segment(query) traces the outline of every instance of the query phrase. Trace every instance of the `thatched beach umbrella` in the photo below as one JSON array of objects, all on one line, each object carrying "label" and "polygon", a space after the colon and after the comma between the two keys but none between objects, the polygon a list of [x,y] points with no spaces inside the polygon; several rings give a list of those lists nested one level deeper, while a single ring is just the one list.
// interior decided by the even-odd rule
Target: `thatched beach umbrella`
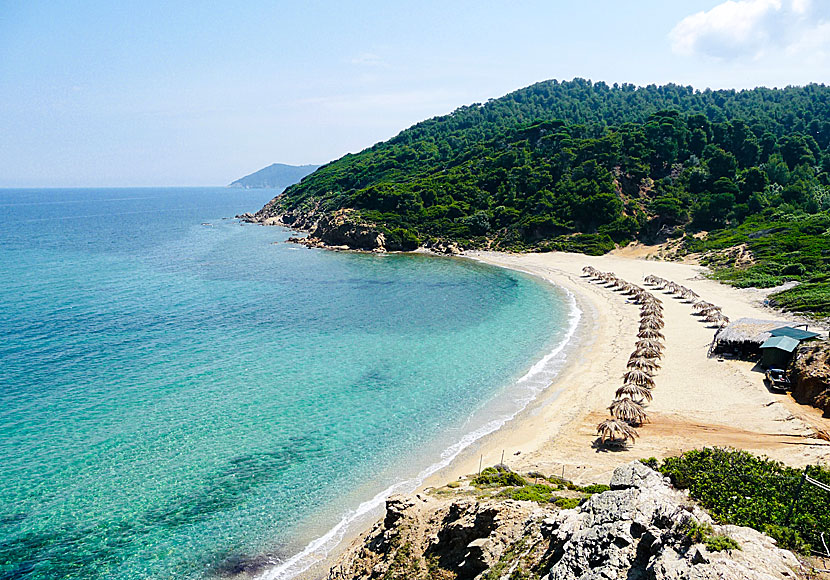
[{"label": "thatched beach umbrella", "polygon": [[698,311],[698,312],[711,307],[714,307],[715,305],[705,301],[700,301],[692,305],[693,310]]},{"label": "thatched beach umbrella", "polygon": [[662,304],[650,300],[646,300],[641,307],[641,314],[662,314],[663,310]]},{"label": "thatched beach umbrella", "polygon": [[669,293],[674,294],[679,293],[680,291],[680,287],[675,283],[670,281],[665,285],[664,290]]},{"label": "thatched beach umbrella", "polygon": [[647,348],[651,348],[662,351],[664,347],[663,343],[659,339],[653,338],[645,338],[635,341],[635,349]]},{"label": "thatched beach umbrella", "polygon": [[641,400],[643,399],[651,401],[653,397],[651,391],[647,388],[643,386],[634,384],[626,384],[619,388],[618,388],[615,394],[617,398],[620,398],[626,396],[636,400]]},{"label": "thatched beach umbrella", "polygon": [[699,298],[699,295],[690,289],[683,286],[681,290],[681,295],[683,299],[689,301],[693,301]]},{"label": "thatched beach umbrella", "polygon": [[634,302],[642,306],[648,304],[651,295],[646,291],[642,289],[638,289],[638,291],[634,294],[633,299]]},{"label": "thatched beach umbrella", "polygon": [[643,369],[631,369],[623,374],[623,379],[625,384],[633,384],[645,387],[653,387],[655,384],[650,372]]},{"label": "thatched beach umbrella", "polygon": [[664,327],[664,323],[661,318],[648,316],[641,318],[639,329],[641,330],[648,329],[661,329]]},{"label": "thatched beach umbrella", "polygon": [[634,426],[638,426],[648,421],[647,414],[641,405],[628,397],[623,397],[613,401],[608,409],[615,418]]},{"label": "thatched beach umbrella", "polygon": [[629,360],[627,364],[627,368],[632,369],[638,369],[653,372],[659,369],[661,366],[652,359],[641,357],[636,356],[632,356]]},{"label": "thatched beach umbrella", "polygon": [[727,325],[729,322],[729,318],[721,313],[719,312],[715,312],[706,316],[705,319],[708,322],[723,326]]},{"label": "thatched beach umbrella", "polygon": [[590,276],[594,276],[594,275],[599,273],[595,268],[589,265],[584,267],[583,267],[582,271],[584,275]]},{"label": "thatched beach umbrella", "polygon": [[661,339],[665,339],[664,335],[656,329],[645,329],[638,332],[637,337],[643,339],[653,339],[657,338]]},{"label": "thatched beach umbrella", "polygon": [[602,445],[608,441],[614,444],[625,444],[629,439],[633,442],[638,435],[635,429],[626,423],[617,419],[607,419],[598,425],[597,429],[597,433],[600,437]]},{"label": "thatched beach umbrella", "polygon": [[639,347],[632,353],[638,357],[653,359],[658,359],[662,358],[663,354],[661,349],[654,348],[648,347]]}]

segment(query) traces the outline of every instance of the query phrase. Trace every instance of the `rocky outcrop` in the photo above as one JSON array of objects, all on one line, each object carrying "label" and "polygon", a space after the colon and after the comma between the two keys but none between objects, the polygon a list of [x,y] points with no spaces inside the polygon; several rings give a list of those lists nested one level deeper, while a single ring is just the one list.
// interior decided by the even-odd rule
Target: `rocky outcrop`
[{"label": "rocky outcrop", "polygon": [[793,382],[792,395],[799,402],[817,407],[826,413],[830,415],[830,343],[823,341],[814,341],[801,346],[794,357],[789,370],[789,376]]},{"label": "rocky outcrop", "polygon": [[[760,580],[796,578],[799,562],[791,553],[777,548],[773,540],[749,528],[716,525],[707,515],[657,473],[637,462],[616,469],[609,491],[592,496],[576,509],[559,510],[549,504],[541,505],[532,502],[464,497],[444,498],[421,494],[409,499],[399,496],[388,499],[386,517],[347,550],[329,572],[329,580],[384,579],[428,579],[489,580],[519,578],[550,580],[670,580],[693,579]],[[712,552],[719,546],[709,541],[712,551],[703,542],[702,529],[711,537],[728,536],[741,547]]]},{"label": "rocky outcrop", "polygon": [[385,236],[374,226],[360,220],[352,210],[345,209],[330,213],[319,212],[316,208],[308,211],[293,210],[285,213],[279,213],[273,201],[255,214],[242,214],[236,217],[248,223],[258,223],[264,225],[281,225],[299,231],[308,233],[307,237],[291,237],[288,241],[312,247],[318,247],[382,252],[388,250],[395,250],[399,248],[388,246]]}]

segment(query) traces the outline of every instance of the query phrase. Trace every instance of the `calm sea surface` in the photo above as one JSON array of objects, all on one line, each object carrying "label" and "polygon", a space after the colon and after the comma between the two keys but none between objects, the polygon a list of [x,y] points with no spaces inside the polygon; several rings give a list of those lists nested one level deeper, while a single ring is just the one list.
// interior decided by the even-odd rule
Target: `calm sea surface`
[{"label": "calm sea surface", "polygon": [[205,578],[254,562],[283,561],[320,535],[380,502],[360,504],[392,486],[405,489],[477,436],[495,428],[542,388],[555,372],[559,356],[530,367],[564,342],[573,323],[570,301],[558,291],[527,276],[461,260],[399,255],[376,256],[311,250],[280,242],[290,236],[286,230],[241,224],[228,217],[259,208],[274,192],[217,188],[154,189],[0,190],[0,579]]}]

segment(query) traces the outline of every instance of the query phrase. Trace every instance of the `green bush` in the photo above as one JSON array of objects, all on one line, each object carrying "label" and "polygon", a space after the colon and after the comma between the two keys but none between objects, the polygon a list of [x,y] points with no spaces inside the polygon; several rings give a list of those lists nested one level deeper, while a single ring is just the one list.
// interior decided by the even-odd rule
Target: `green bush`
[{"label": "green bush", "polygon": [[502,466],[485,468],[477,477],[473,479],[472,484],[479,486],[515,486],[519,487],[527,485],[527,481],[518,474],[503,467]]},{"label": "green bush", "polygon": [[708,523],[701,523],[691,519],[680,527],[680,532],[684,534],[687,539],[693,543],[704,543],[714,532],[713,528]]},{"label": "green bush", "polygon": [[580,489],[585,493],[590,495],[595,494],[602,493],[610,490],[610,486],[602,484],[591,484]]},{"label": "green bush", "polygon": [[[796,505],[792,504],[803,472],[767,458],[757,457],[745,451],[717,448],[688,451],[681,456],[666,458],[659,466],[659,471],[670,478],[675,487],[689,490],[691,497],[700,503],[719,522],[751,527],[762,532],[768,530],[794,549],[801,550],[807,545],[816,550],[824,550],[820,535],[830,529],[830,512],[827,508],[828,493],[811,485],[803,485]],[[830,472],[827,468],[811,467],[810,477],[830,485]],[[788,513],[790,518],[787,526]]]},{"label": "green bush", "polygon": [[554,489],[550,486],[542,484],[532,484],[503,490],[497,496],[504,497],[515,500],[526,501],[533,501],[539,503],[549,503]]},{"label": "green bush", "polygon": [[727,550],[740,550],[741,548],[739,543],[730,537],[723,535],[715,535],[705,539],[704,543],[708,550],[712,552],[717,552]]},{"label": "green bush", "polygon": [[789,527],[770,524],[764,526],[762,531],[767,535],[776,540],[779,547],[785,549],[803,553],[809,553],[810,549],[809,543],[805,541],[798,531]]},{"label": "green bush", "polygon": [[582,501],[582,498],[556,498],[553,502],[555,505],[563,509],[572,509],[578,507]]}]

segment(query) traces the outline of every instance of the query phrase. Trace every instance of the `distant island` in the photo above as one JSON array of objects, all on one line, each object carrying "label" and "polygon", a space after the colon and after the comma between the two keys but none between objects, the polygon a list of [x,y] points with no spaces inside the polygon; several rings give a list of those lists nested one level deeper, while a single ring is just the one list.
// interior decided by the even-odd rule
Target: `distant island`
[{"label": "distant island", "polygon": [[320,167],[319,165],[306,165],[296,166],[278,163],[275,163],[269,166],[241,178],[230,183],[228,187],[233,187],[249,189],[267,188],[271,189],[284,189],[299,182],[306,176],[312,173]]}]

